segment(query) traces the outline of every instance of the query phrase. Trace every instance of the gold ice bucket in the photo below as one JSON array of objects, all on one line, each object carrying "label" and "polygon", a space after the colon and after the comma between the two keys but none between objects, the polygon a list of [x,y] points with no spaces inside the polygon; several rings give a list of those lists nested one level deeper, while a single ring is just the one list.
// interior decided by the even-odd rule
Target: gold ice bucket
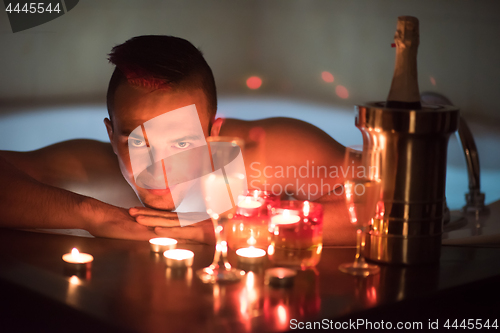
[{"label": "gold ice bucket", "polygon": [[459,119],[459,109],[451,106],[437,105],[425,105],[419,110],[385,108],[385,102],[376,102],[355,106],[355,124],[362,132],[364,145],[370,147],[379,147],[381,151],[381,164],[382,194],[373,223],[367,232],[365,243],[365,257],[371,260],[384,263],[403,264],[415,264],[434,263],[439,260],[446,205],[445,190],[448,139],[451,133],[457,131]]}]

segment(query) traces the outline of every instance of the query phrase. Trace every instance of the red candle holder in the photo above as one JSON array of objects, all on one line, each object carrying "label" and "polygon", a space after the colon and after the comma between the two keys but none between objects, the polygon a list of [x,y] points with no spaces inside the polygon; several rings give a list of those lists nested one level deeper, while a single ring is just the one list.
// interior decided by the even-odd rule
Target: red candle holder
[{"label": "red candle holder", "polygon": [[236,214],[229,223],[226,231],[228,247],[236,251],[241,248],[251,247],[260,248],[266,250],[270,243],[268,228],[269,222],[269,211],[279,206],[280,198],[266,191],[252,190],[243,195],[238,198],[238,206]]},{"label": "red candle holder", "polygon": [[272,209],[270,213],[269,230],[271,240],[268,250],[268,256],[272,263],[277,266],[287,266],[296,268],[305,269],[316,266],[320,260],[322,249],[323,210],[321,204],[304,201],[281,201],[280,206]]}]

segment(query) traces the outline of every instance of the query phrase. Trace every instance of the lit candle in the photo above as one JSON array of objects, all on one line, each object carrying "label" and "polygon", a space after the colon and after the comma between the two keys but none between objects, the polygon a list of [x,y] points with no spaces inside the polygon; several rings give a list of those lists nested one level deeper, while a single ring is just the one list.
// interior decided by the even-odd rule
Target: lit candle
[{"label": "lit candle", "polygon": [[305,217],[309,216],[310,210],[310,203],[307,201],[305,201],[303,205],[303,213]]},{"label": "lit candle", "polygon": [[170,249],[172,250],[165,251],[164,254],[166,261],[167,266],[172,267],[179,267],[177,268],[186,267],[191,267],[193,263],[194,253],[191,251],[183,249]]},{"label": "lit candle", "polygon": [[253,216],[257,215],[262,204],[263,203],[258,200],[259,199],[252,196],[240,196],[239,199],[237,213],[240,215],[247,216]]},{"label": "lit candle", "polygon": [[149,240],[150,246],[151,251],[154,252],[159,253],[164,252],[168,250],[176,248],[177,240],[170,238],[160,237],[158,238],[153,238]]},{"label": "lit candle", "polygon": [[246,197],[238,203],[238,206],[241,208],[246,208],[253,209],[258,208],[262,206],[262,203],[258,201],[256,200],[258,199],[248,196]]},{"label": "lit candle", "polygon": [[91,264],[93,260],[93,256],[89,254],[85,253],[81,253],[74,247],[71,252],[63,255],[62,258],[65,263],[65,269],[66,269],[72,272],[73,271],[77,272],[84,271],[91,268]]},{"label": "lit candle", "polygon": [[279,267],[267,269],[265,275],[265,279],[266,283],[272,286],[279,287],[290,287],[293,285],[294,279],[297,274],[298,273],[294,270],[288,268]]},{"label": "lit candle", "polygon": [[265,250],[251,246],[250,247],[242,248],[241,248],[235,251],[238,256],[238,258],[241,263],[250,264],[259,264],[263,262],[265,258],[266,252]]},{"label": "lit candle", "polygon": [[292,214],[291,214],[289,210],[285,209],[282,214],[273,216],[271,219],[271,224],[276,225],[283,225],[292,224],[296,223],[300,221],[300,216]]}]

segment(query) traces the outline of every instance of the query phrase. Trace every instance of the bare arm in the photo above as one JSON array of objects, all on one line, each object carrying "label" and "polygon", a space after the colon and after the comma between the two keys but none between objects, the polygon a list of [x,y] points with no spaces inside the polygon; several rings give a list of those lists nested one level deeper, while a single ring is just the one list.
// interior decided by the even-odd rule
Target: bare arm
[{"label": "bare arm", "polygon": [[[54,163],[55,149],[44,150],[24,153],[12,152],[0,152],[0,182],[2,186],[0,193],[0,205],[2,212],[0,227],[27,228],[76,228],[88,230],[92,234],[96,236],[137,239],[147,239],[155,236],[154,232],[135,222],[125,209],[110,205],[89,197],[71,192],[54,186],[63,180],[68,180],[84,169],[77,167],[78,163],[69,157],[65,160],[70,163],[74,163],[73,168],[67,169],[67,165]],[[85,142],[76,142],[81,144],[85,146]],[[64,147],[58,146],[56,150]]]},{"label": "bare arm", "polygon": [[[2,185],[2,189],[0,192],[0,204],[2,208],[2,216],[0,220],[1,226],[5,227],[26,228],[44,227],[45,228],[76,228],[87,229],[87,220],[84,207],[86,198],[82,196],[50,186],[41,183],[20,170],[0,156],[0,177]],[[70,212],[75,213],[73,218],[70,218]]]}]

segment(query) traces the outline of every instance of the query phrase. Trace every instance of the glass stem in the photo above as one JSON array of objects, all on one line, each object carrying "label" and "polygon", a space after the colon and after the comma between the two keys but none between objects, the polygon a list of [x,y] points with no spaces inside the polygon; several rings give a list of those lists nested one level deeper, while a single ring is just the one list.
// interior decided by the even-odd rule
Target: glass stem
[{"label": "glass stem", "polygon": [[225,236],[224,229],[220,222],[220,221],[212,219],[214,224],[214,228],[216,240],[216,250],[214,255],[214,259],[210,267],[213,269],[221,268],[224,269],[230,269],[231,267],[227,259],[227,242]]},{"label": "glass stem", "polygon": [[360,266],[364,264],[365,262],[364,257],[362,251],[364,247],[364,227],[361,227],[357,229],[356,254],[354,262],[354,266]]}]

